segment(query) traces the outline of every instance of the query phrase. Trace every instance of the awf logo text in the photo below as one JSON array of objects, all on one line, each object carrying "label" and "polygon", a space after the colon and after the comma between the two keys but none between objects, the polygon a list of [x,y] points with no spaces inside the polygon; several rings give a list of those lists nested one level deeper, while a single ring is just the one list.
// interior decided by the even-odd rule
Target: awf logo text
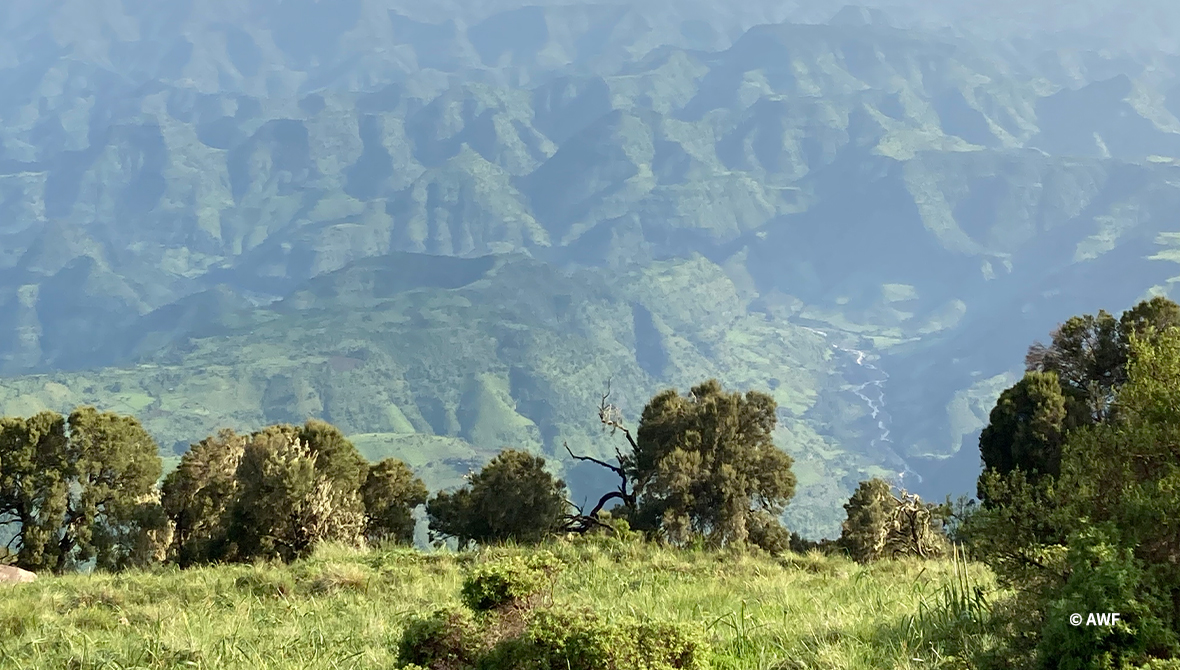
[{"label": "awf logo text", "polygon": [[1090,613],[1086,615],[1079,613],[1070,614],[1070,624],[1076,626],[1112,626],[1120,621],[1120,613],[1114,612],[1108,613]]}]

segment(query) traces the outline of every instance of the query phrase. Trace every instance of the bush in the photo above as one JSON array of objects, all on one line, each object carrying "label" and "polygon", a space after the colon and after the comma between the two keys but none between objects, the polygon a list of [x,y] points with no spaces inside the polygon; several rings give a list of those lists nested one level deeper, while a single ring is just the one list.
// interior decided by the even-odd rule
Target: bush
[{"label": "bush", "polygon": [[764,510],[760,510],[752,513],[748,521],[748,542],[752,545],[760,548],[774,556],[780,555],[791,549],[792,535],[782,524],[777,517]]},{"label": "bush", "polygon": [[910,555],[928,558],[944,556],[950,546],[940,523],[945,511],[939,506],[922,502],[918,496],[902,490],[899,496],[895,496],[889,483],[879,478],[862,481],[846,505],[847,519],[843,524],[839,545],[857,562],[866,563],[881,559]]},{"label": "bush", "polygon": [[553,556],[546,554],[537,554],[525,560],[518,556],[478,566],[465,578],[461,593],[463,603],[472,610],[479,612],[527,606],[535,595],[544,588],[558,568]]},{"label": "bush", "polygon": [[426,487],[422,480],[416,477],[408,466],[400,460],[388,458],[370,468],[360,491],[365,510],[365,535],[368,541],[375,544],[388,539],[402,544],[412,542],[416,523],[412,513],[417,506],[425,504],[428,494]]},{"label": "bush", "polygon": [[309,555],[318,543],[327,540],[359,545],[364,525],[364,507],[355,488],[349,489],[350,475],[333,479],[319,470],[320,456],[308,442],[300,440],[292,428],[279,426],[255,433],[246,444],[235,475],[238,491],[232,506],[226,534],[237,560],[246,560],[279,558],[288,562]]},{"label": "bush", "polygon": [[[1155,594],[1141,564],[1112,527],[1092,527],[1070,537],[1066,563],[1067,581],[1048,605],[1040,651],[1043,659],[1052,659],[1056,667],[1066,670],[1112,667],[1122,667],[1132,661],[1142,661],[1150,653],[1174,647],[1175,640],[1166,623],[1158,616],[1172,604]],[[1071,613],[1119,612],[1121,621],[1113,626],[1076,626],[1069,623]]]},{"label": "bush", "polygon": [[533,617],[523,635],[518,638],[504,642],[491,652],[478,667],[482,670],[548,670],[552,668],[567,670],[703,670],[709,666],[710,652],[702,634],[681,624],[631,620],[609,623],[590,612],[566,612],[540,611]]},{"label": "bush", "polygon": [[435,670],[458,670],[473,667],[481,654],[481,636],[470,613],[459,609],[439,609],[427,617],[412,619],[405,628],[398,647],[398,661],[403,669],[419,667]]}]

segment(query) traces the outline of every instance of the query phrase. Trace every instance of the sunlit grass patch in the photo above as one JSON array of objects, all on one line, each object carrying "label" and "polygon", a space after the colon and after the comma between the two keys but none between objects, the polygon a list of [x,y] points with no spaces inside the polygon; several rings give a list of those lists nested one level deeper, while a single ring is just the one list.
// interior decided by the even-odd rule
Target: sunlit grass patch
[{"label": "sunlit grass patch", "polygon": [[[359,551],[327,544],[310,557],[289,566],[274,564],[211,566],[186,570],[168,569],[112,575],[72,575],[4,589],[0,605],[0,668],[201,668],[265,670],[284,668],[395,668],[398,642],[409,619],[445,607],[459,607],[464,574],[474,565],[538,550],[511,546],[457,554],[385,546]],[[554,541],[543,548],[564,566],[552,583],[552,604],[559,610],[589,608],[608,621],[646,620],[675,622],[703,630],[714,652],[713,668],[732,670],[840,668],[960,668],[971,651],[996,643],[989,635],[984,606],[995,585],[989,572],[980,566],[959,561],[891,561],[865,566],[816,552],[776,557],[735,552],[673,550],[659,545],[600,540]]]}]

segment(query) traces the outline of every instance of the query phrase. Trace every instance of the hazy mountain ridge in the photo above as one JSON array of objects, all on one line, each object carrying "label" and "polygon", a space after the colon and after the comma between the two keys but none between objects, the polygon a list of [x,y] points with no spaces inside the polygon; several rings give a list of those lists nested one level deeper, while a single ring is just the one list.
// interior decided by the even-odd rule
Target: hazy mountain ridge
[{"label": "hazy mountain ridge", "polygon": [[[797,456],[802,488],[791,522],[811,533],[830,532],[849,488],[871,472],[898,473],[915,457],[948,455],[967,445],[1029,342],[1072,313],[1125,307],[1146,293],[1171,290],[1180,177],[1180,81],[1171,55],[1037,49],[893,27],[887,16],[847,10],[830,25],[757,25],[797,10],[754,6],[726,13],[706,5],[469,6],[452,12],[358,0],[327,11],[314,2],[178,3],[169,11],[112,1],[11,6],[0,17],[0,35],[20,35],[0,57],[0,172],[0,362],[6,414],[89,401],[139,415],[167,446],[198,439],[216,428],[324,416],[363,438],[369,454],[404,454],[442,483],[504,443],[561,454],[561,442],[609,454],[592,412],[607,377],[633,417],[653,391],[718,375],[727,385],[773,389],[783,409],[780,443]],[[856,393],[867,371],[860,350],[886,375],[884,413]]]}]

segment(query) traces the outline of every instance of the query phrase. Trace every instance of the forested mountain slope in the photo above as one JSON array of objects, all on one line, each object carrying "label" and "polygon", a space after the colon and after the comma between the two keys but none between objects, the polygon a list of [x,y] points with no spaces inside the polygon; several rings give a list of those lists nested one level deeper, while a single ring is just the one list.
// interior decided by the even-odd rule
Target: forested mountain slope
[{"label": "forested mountain slope", "polygon": [[[780,403],[781,445],[796,455],[801,487],[789,520],[810,535],[832,533],[850,489],[870,474],[910,472],[905,481],[926,493],[967,492],[975,476],[974,436],[1027,345],[1072,313],[1125,307],[1149,292],[1170,292],[1180,243],[1180,61],[1164,51],[1101,49],[1105,35],[1034,41],[895,27],[923,23],[895,7],[888,12],[698,3],[628,5],[267,1],[5,3],[0,13],[0,404],[6,415],[88,402],[139,415],[169,451],[219,428],[323,416],[355,434],[371,455],[397,452],[445,484],[506,443],[563,455],[562,441],[591,453],[612,453],[593,413],[607,380],[632,421],[652,392],[717,376],[728,386],[771,390]],[[594,489],[593,473],[571,468],[576,493]],[[952,473],[928,459],[966,453]]]}]

